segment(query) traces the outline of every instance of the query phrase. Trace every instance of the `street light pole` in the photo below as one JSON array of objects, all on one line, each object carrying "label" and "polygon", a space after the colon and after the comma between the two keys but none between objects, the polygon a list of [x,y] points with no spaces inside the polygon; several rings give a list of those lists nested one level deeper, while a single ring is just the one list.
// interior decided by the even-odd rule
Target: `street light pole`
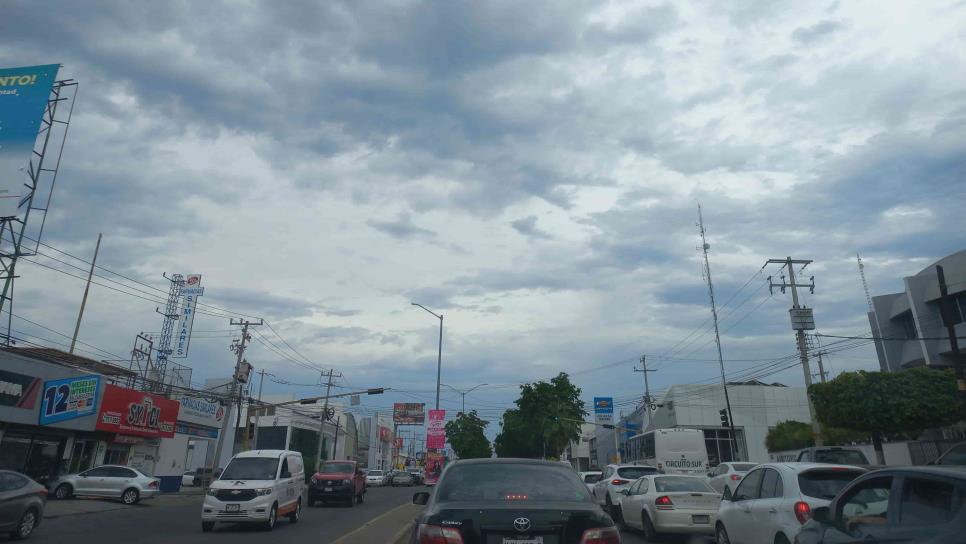
[{"label": "street light pole", "polygon": [[466,414],[465,409],[465,396],[469,393],[478,388],[488,385],[487,383],[483,383],[473,387],[467,390],[459,390],[454,387],[447,384],[439,384],[445,386],[460,394],[462,398],[462,413]]},{"label": "street light pole", "polygon": [[437,314],[419,303],[412,302],[411,305],[417,306],[439,319],[440,325],[439,333],[438,354],[437,377],[435,406],[435,410],[439,410],[440,385],[441,375],[441,354],[443,330],[443,314]]}]

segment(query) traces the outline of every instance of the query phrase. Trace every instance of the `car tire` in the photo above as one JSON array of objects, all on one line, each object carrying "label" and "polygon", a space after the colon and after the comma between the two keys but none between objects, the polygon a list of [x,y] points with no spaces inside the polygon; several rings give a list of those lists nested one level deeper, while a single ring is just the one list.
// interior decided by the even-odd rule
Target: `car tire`
[{"label": "car tire", "polygon": [[359,493],[357,500],[358,504],[363,504],[365,491]]},{"label": "car tire", "polygon": [[780,533],[775,537],[774,544],[790,544],[789,540],[788,539],[784,534]]},{"label": "car tire", "polygon": [[645,539],[649,542],[655,542],[661,539],[661,534],[657,532],[650,517],[646,512],[642,512],[642,526]]},{"label": "car tire", "polygon": [[606,502],[606,510],[616,524],[622,523],[621,516],[620,507],[613,505],[608,494],[605,500]]},{"label": "car tire", "polygon": [[266,531],[272,531],[275,527],[277,523],[277,513],[278,507],[277,503],[273,503],[273,504],[269,513],[269,519],[262,524],[262,529]]},{"label": "car tire", "polygon": [[215,524],[215,522],[209,521],[202,521],[201,525],[203,533],[204,532],[209,532],[213,531]]},{"label": "car tire", "polygon": [[61,484],[55,489],[54,493],[54,497],[57,499],[63,500],[72,498],[73,494],[73,489],[71,485],[64,483],[66,484]]},{"label": "car tire", "polygon": [[13,540],[17,540],[24,539],[30,536],[39,522],[39,516],[38,511],[34,508],[29,508],[21,517],[15,529],[10,534],[10,538]]},{"label": "car tire", "polygon": [[298,523],[300,519],[301,509],[301,498],[297,502],[295,511],[288,515],[289,522],[294,524]]},{"label": "car tire", "polygon": [[723,524],[718,523],[716,528],[715,535],[715,540],[716,544],[730,544],[730,539],[725,528]]},{"label": "car tire", "polygon": [[355,495],[352,495],[347,502],[348,507],[351,508],[353,507],[356,501],[356,499]]},{"label": "car tire", "polygon": [[138,503],[140,499],[138,490],[134,488],[128,488],[123,492],[121,496],[121,500],[124,504],[129,505],[134,505]]}]

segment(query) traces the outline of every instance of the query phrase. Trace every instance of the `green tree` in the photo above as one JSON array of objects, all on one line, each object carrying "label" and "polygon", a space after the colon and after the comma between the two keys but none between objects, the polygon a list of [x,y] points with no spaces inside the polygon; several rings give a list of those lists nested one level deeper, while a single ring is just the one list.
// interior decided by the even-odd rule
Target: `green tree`
[{"label": "green tree", "polygon": [[955,380],[951,371],[920,367],[897,372],[847,372],[826,383],[815,383],[808,389],[819,421],[825,425],[870,433],[875,450],[878,464],[884,464],[882,437],[887,434],[902,433],[918,434],[927,429],[951,424],[963,419],[963,412],[957,400]]},{"label": "green tree", "polygon": [[[769,430],[765,440],[766,446],[769,452],[801,449],[814,446],[815,442],[811,427],[808,423],[790,420],[779,423],[776,427]],[[827,426],[822,429],[825,445],[845,445],[868,439],[868,433]]]},{"label": "green tree", "polygon": [[495,442],[497,455],[503,457],[558,458],[570,442],[578,440],[580,435],[580,424],[587,414],[580,399],[581,390],[571,383],[566,373],[561,373],[548,382],[542,381],[520,386],[520,398],[515,401],[517,408],[504,413],[501,432]]},{"label": "green tree", "polygon": [[455,420],[446,423],[445,428],[447,439],[457,456],[461,459],[488,458],[492,456],[491,446],[484,433],[489,422],[479,418],[475,409],[466,414],[460,411]]}]

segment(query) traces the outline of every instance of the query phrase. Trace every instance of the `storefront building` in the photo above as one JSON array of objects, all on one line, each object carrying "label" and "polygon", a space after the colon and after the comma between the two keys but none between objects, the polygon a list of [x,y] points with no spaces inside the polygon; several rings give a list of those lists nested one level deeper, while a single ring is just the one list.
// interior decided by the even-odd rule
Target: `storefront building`
[{"label": "storefront building", "polygon": [[184,472],[210,466],[219,432],[221,423],[225,416],[225,408],[218,403],[201,398],[185,396],[178,399],[179,409],[173,438],[162,440],[158,453],[158,461],[155,468],[154,476],[160,479],[162,492],[175,491],[180,489]]},{"label": "storefront building", "polygon": [[179,402],[154,394],[112,385],[105,385],[94,429],[104,432],[103,448],[104,452],[102,460],[95,458],[95,464],[120,464],[136,468],[149,475],[158,476],[164,467],[159,466],[160,449],[163,440],[173,438],[180,408]]}]

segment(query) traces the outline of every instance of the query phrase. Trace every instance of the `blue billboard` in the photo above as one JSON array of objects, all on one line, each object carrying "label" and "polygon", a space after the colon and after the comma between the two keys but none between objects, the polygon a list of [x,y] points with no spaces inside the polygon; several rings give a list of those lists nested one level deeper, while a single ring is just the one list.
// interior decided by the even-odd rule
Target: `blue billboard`
[{"label": "blue billboard", "polygon": [[594,397],[594,406],[595,422],[598,424],[613,424],[613,416],[614,412],[613,399],[612,397]]},{"label": "blue billboard", "polygon": [[100,381],[100,375],[88,375],[78,377],[55,380],[45,382],[42,393],[39,420],[40,426],[95,414]]},{"label": "blue billboard", "polygon": [[27,169],[52,87],[60,65],[47,65],[0,69],[0,217],[17,216],[20,200],[27,194],[24,185],[27,174]]}]

